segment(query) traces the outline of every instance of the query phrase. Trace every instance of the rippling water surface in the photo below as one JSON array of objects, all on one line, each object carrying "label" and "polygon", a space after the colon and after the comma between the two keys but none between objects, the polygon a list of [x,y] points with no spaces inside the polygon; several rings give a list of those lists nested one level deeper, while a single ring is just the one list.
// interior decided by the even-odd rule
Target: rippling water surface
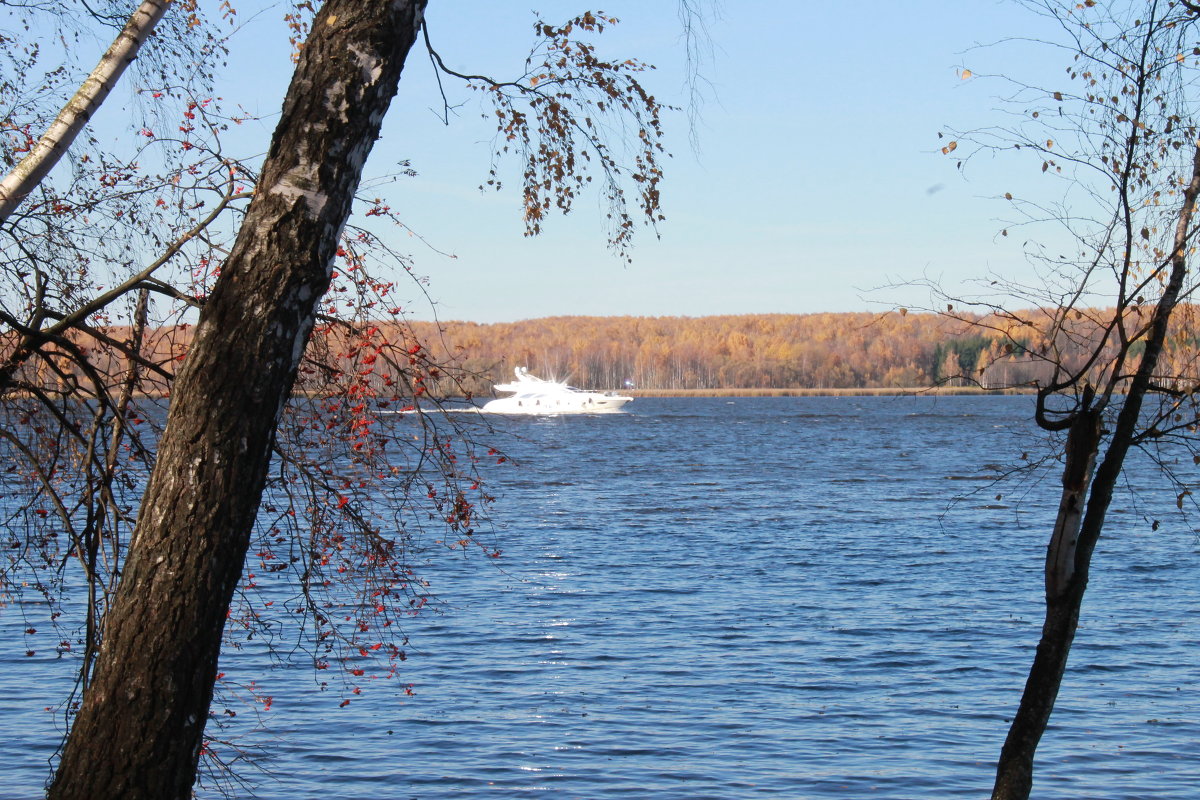
[{"label": "rippling water surface", "polygon": [[[1020,692],[1040,627],[1041,561],[1056,500],[1055,480],[992,482],[1026,450],[1034,454],[1028,397],[645,399],[612,416],[512,419],[503,423],[519,465],[496,472],[496,539],[504,558],[437,556],[423,569],[445,606],[406,623],[412,647],[403,677],[414,697],[374,690],[344,709],[332,694],[316,691],[309,668],[276,666],[251,650],[228,655],[222,667],[257,678],[276,699],[263,728],[242,742],[263,747],[262,773],[247,771],[263,798],[750,798],[955,798],[988,796],[996,757]],[[1172,517],[1155,533],[1148,520],[1174,506],[1174,494],[1145,493],[1139,506],[1120,496],[1100,547],[1068,676],[1039,756],[1035,798],[1194,798],[1200,781],[1200,623],[1197,619],[1200,544],[1188,525]],[[49,706],[68,679],[61,660],[22,657],[19,609],[1,611],[0,704],[7,746],[0,751],[0,798],[37,796],[56,737]],[[1154,485],[1153,469],[1140,465],[1130,481]]]}]

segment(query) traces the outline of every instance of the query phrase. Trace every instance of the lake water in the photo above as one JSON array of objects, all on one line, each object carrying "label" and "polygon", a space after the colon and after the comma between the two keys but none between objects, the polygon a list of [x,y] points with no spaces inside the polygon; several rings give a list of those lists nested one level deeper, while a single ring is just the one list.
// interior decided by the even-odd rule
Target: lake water
[{"label": "lake water", "polygon": [[[339,695],[316,690],[310,667],[279,665],[250,648],[228,655],[221,668],[254,679],[275,699],[260,728],[243,733],[242,745],[262,748],[258,768],[241,768],[261,798],[672,798],[960,798],[988,796],[996,757],[1020,694],[1041,624],[1041,562],[1058,492],[1054,477],[991,482],[1026,451],[1036,455],[1028,397],[847,398],[641,399],[617,416],[506,419],[505,447],[520,464],[494,469],[497,560],[445,552],[427,555],[420,574],[431,581],[443,605],[405,623],[411,646],[401,679],[415,694],[375,689],[341,709]],[[1036,767],[1035,798],[1194,798],[1200,781],[1200,542],[1186,521],[1170,515],[1176,493],[1144,490],[1137,504],[1119,495],[1097,557],[1071,665]],[[24,657],[22,607],[0,610],[0,798],[38,797],[57,736],[52,708],[69,680],[69,663],[50,654]],[[1136,489],[1156,485],[1154,469],[1141,464],[1129,478]]]}]

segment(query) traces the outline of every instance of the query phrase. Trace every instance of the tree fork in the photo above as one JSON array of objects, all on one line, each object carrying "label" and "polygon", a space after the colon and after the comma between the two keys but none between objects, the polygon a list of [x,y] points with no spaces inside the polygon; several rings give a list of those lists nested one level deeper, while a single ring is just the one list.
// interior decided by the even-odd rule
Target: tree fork
[{"label": "tree fork", "polygon": [[244,560],[266,476],[277,422],[295,381],[297,366],[313,328],[316,304],[329,285],[333,258],[367,157],[395,91],[405,59],[422,23],[425,0],[329,0],[318,13],[293,77],[255,195],[221,275],[201,315],[193,346],[177,379],[166,424],[89,687],[68,738],[48,796],[54,800],[190,798],[215,680],[223,627]]},{"label": "tree fork", "polygon": [[[1170,275],[1154,311],[1141,361],[1129,385],[1102,460],[1093,477],[1089,475],[1099,442],[1099,409],[1092,407],[1090,386],[1068,433],[1067,456],[1063,477],[1064,500],[1047,555],[1046,580],[1047,592],[1045,624],[1018,710],[1001,752],[991,800],[1028,800],[1032,787],[1034,754],[1052,712],[1074,638],[1091,563],[1126,456],[1135,439],[1143,402],[1153,386],[1153,375],[1167,338],[1169,320],[1177,304],[1188,269],[1187,258],[1197,200],[1200,195],[1200,143],[1194,148],[1191,175],[1180,205],[1169,263]],[[1065,525],[1075,525],[1078,533],[1065,538]],[[1086,497],[1086,511],[1081,518],[1078,503]]]}]

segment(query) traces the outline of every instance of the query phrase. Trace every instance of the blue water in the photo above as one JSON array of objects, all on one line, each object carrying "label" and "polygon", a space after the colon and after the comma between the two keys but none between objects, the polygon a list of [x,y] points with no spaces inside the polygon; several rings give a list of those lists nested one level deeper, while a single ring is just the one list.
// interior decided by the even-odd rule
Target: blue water
[{"label": "blue water", "polygon": [[[310,666],[281,664],[252,646],[227,654],[221,669],[275,697],[270,711],[227,732],[257,754],[257,765],[237,768],[261,798],[752,798],[984,798],[1041,626],[1041,562],[1057,496],[1055,475],[1020,475],[992,484],[1024,452],[1038,454],[1025,397],[897,398],[640,399],[618,416],[507,419],[499,436],[518,464],[488,468],[498,499],[490,541],[504,550],[500,559],[434,549],[419,558],[441,605],[404,623],[411,646],[397,688],[375,687],[343,708],[337,691],[319,691]],[[1200,778],[1200,600],[1200,542],[1186,521],[1170,514],[1176,497],[1144,463],[1130,472],[1139,500],[1119,495],[1099,551],[1069,672],[1037,763],[1035,798],[1194,798]],[[24,657],[22,607],[0,610],[0,710],[6,746],[0,750],[0,798],[37,797],[57,738],[56,696],[69,682],[69,661],[45,653]]]}]

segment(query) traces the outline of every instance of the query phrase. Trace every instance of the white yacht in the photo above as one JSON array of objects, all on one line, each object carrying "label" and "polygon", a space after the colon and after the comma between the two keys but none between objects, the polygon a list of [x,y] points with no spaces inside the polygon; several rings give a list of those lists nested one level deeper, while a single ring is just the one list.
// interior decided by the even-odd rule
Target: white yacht
[{"label": "white yacht", "polygon": [[561,382],[542,379],[530,374],[526,368],[518,366],[515,370],[516,381],[496,384],[494,388],[499,392],[512,392],[512,396],[492,400],[482,406],[481,411],[488,413],[541,415],[546,414],[587,414],[615,412],[634,398],[615,394],[581,390]]}]

